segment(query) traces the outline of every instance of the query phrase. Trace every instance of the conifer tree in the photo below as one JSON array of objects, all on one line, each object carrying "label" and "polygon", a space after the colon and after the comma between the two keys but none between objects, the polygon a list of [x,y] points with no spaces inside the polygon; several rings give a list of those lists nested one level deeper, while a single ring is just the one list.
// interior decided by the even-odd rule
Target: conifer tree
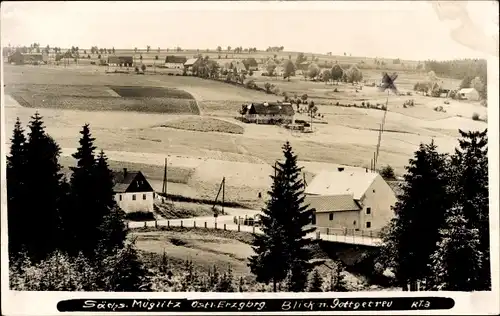
[{"label": "conifer tree", "polygon": [[85,124],[80,133],[82,135],[79,141],[80,146],[72,156],[77,160],[77,167],[72,167],[71,186],[73,208],[71,216],[67,219],[67,223],[71,226],[71,230],[75,235],[75,251],[81,251],[88,256],[94,253],[97,247],[99,239],[99,227],[102,222],[103,214],[99,214],[101,210],[98,207],[96,186],[98,185],[95,174],[95,157],[94,152],[96,148],[93,143],[95,139],[92,138],[88,124]]},{"label": "conifer tree", "polygon": [[223,273],[223,274],[217,285],[216,290],[218,292],[235,292],[235,288],[233,282],[234,277],[233,276],[232,268],[229,266],[227,271]]},{"label": "conifer tree", "polygon": [[307,234],[312,232],[316,229],[310,226],[314,209],[309,209],[308,205],[304,205],[304,185],[301,179],[301,169],[297,165],[297,158],[288,141],[283,147],[285,162],[278,162],[275,168],[276,176],[271,176],[273,184],[269,193],[270,197],[261,217],[262,229],[263,234],[255,236],[253,250],[257,254],[249,258],[249,263],[252,273],[256,275],[258,282],[273,282],[273,291],[277,290],[277,284],[287,278],[289,290],[294,291],[303,291],[307,284],[307,279],[311,266],[309,262],[312,256],[308,247],[312,244],[312,240],[304,238]]},{"label": "conifer tree", "polygon": [[24,188],[26,177],[25,169],[26,163],[25,148],[26,138],[19,118],[17,118],[14,128],[11,140],[10,154],[7,158],[6,176],[8,201],[7,200],[8,222],[9,253],[12,259],[16,260],[24,247],[25,241],[23,240],[24,234],[20,228],[23,227],[23,219],[25,210],[23,204],[26,198],[26,192]]},{"label": "conifer tree", "polygon": [[446,212],[451,205],[447,187],[449,182],[447,170],[446,155],[437,153],[436,146],[433,141],[429,144],[420,144],[419,148],[415,153],[415,158],[410,160],[409,166],[406,167],[407,172],[404,177],[404,182],[401,187],[402,191],[394,208],[395,217],[384,232],[382,252],[388,266],[393,268],[402,288],[406,289],[408,283],[413,291],[417,281],[432,277],[432,272],[429,267],[430,258],[436,249],[436,245],[440,239],[440,229],[445,225]]},{"label": "conifer tree", "polygon": [[461,291],[472,291],[476,290],[480,279],[483,262],[483,255],[480,249],[479,231],[475,228],[470,228],[463,214],[463,209],[459,206],[451,209],[446,220],[446,225],[441,231],[441,239],[438,244],[438,247],[431,258],[430,267],[433,272],[433,277],[429,279],[430,290]]},{"label": "conifer tree", "polygon": [[24,230],[30,232],[27,236],[26,249],[29,256],[36,261],[44,258],[50,253],[59,248],[62,237],[61,217],[61,204],[62,189],[61,184],[62,176],[60,172],[61,167],[58,163],[58,159],[60,154],[60,149],[56,142],[49,136],[45,132],[42,118],[37,112],[32,118],[29,127],[28,141],[25,146],[26,162],[26,178],[24,190],[25,197]]},{"label": "conifer tree", "polygon": [[490,245],[489,238],[490,234],[489,225],[489,197],[487,144],[488,146],[487,130],[482,131],[466,132],[459,130],[461,137],[459,140],[459,146],[452,157],[451,170],[453,182],[452,188],[453,194],[453,199],[462,210],[466,225],[470,229],[476,229],[479,233],[479,241],[478,249],[483,256],[482,260],[481,273],[475,290],[489,290],[491,286]]},{"label": "conifer tree", "polygon": [[322,292],[323,280],[317,269],[315,269],[312,274],[312,275],[308,289],[309,292]]}]

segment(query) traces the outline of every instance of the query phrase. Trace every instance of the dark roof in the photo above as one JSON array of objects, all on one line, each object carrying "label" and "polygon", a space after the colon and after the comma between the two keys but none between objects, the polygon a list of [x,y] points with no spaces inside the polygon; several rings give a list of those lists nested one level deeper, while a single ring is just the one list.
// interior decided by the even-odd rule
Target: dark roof
[{"label": "dark roof", "polygon": [[166,56],[165,63],[182,63],[182,64],[186,63],[187,59],[186,57],[180,56]]},{"label": "dark roof", "polygon": [[319,196],[310,195],[306,195],[304,203],[309,204],[310,208],[314,208],[317,213],[326,212],[351,211],[356,211],[361,210],[359,206],[354,200],[352,195]]},{"label": "dark roof", "polygon": [[108,56],[108,62],[111,63],[125,63],[125,62],[129,63],[133,62],[133,57],[131,56]]},{"label": "dark roof", "polygon": [[397,196],[404,194],[401,188],[402,181],[386,181],[388,185],[389,185],[396,195]]},{"label": "dark roof", "polygon": [[294,115],[294,112],[295,113],[291,104],[289,103],[255,103],[249,105],[249,110],[253,107],[256,113],[256,114],[267,115],[273,114]]},{"label": "dark roof", "polygon": [[127,171],[125,174],[125,171],[115,171],[111,174],[113,174],[114,182],[114,186],[113,188],[114,192],[120,193],[126,192],[126,191],[132,182],[140,172],[141,171]]}]

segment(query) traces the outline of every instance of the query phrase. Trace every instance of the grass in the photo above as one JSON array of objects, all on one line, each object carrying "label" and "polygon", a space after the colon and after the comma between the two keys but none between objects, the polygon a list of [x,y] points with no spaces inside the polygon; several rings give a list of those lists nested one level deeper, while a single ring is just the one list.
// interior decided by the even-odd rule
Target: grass
[{"label": "grass", "polygon": [[123,98],[131,97],[132,98],[159,98],[182,99],[194,99],[192,95],[185,91],[180,90],[176,89],[163,88],[159,87],[148,87],[126,86],[110,86],[110,88]]},{"label": "grass", "polygon": [[133,212],[127,213],[125,215],[125,219],[131,221],[137,221],[141,222],[146,221],[150,221],[155,220],[155,217],[153,213],[151,212],[139,211],[135,211],[137,212]]},{"label": "grass", "polygon": [[165,127],[179,129],[202,132],[217,132],[235,134],[244,134],[244,128],[237,124],[213,118],[201,117],[188,117],[170,121],[160,126]]},{"label": "grass", "polygon": [[172,203],[159,203],[155,204],[155,212],[161,216],[166,219],[175,219],[182,218],[199,217],[208,216],[213,214],[212,206],[204,204],[181,202],[176,202]]}]

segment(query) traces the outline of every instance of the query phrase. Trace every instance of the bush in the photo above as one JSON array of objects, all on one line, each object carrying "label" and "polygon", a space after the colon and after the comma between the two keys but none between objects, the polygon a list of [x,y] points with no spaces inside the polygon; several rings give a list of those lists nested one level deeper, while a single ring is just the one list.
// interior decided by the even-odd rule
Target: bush
[{"label": "bush", "polygon": [[126,214],[125,217],[127,220],[132,221],[148,221],[155,220],[154,214],[152,212],[142,211],[137,211],[135,212],[131,212]]},{"label": "bush", "polygon": [[395,179],[395,174],[393,169],[390,165],[386,165],[388,166],[383,167],[381,171],[380,170],[380,174],[384,179],[388,179],[390,180]]},{"label": "bush", "polygon": [[365,106],[365,102],[364,101],[360,104],[364,107]]},{"label": "bush", "polygon": [[336,87],[333,92],[338,92],[338,89]]},{"label": "bush", "polygon": [[256,84],[254,80],[250,80],[245,83],[245,87],[249,89],[255,89],[257,85]]},{"label": "bush", "polygon": [[478,113],[473,113],[472,118],[475,122],[476,121],[480,120],[480,117]]}]

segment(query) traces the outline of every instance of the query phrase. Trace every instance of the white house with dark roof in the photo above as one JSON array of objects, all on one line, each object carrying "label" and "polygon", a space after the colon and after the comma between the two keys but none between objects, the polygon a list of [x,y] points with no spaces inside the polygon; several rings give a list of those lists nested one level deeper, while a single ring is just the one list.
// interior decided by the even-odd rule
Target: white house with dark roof
[{"label": "white house with dark roof", "polygon": [[294,118],[295,112],[292,107],[291,103],[274,102],[266,102],[262,103],[255,103],[247,104],[243,105],[241,113],[244,117],[244,121],[249,123],[266,124],[271,124],[280,123],[289,124],[294,122]]},{"label": "white house with dark roof", "polygon": [[140,171],[129,171],[125,168],[119,172],[113,172],[115,200],[118,206],[124,211],[128,213],[131,212],[141,211],[152,212],[154,203],[155,195],[154,190],[145,177]]},{"label": "white house with dark roof", "polygon": [[305,191],[305,203],[316,210],[312,223],[318,227],[327,227],[332,229],[372,231],[379,231],[394,217],[392,208],[395,204],[397,199],[394,191],[378,173],[357,171],[345,171],[340,167],[338,172],[324,171],[315,176]]}]

